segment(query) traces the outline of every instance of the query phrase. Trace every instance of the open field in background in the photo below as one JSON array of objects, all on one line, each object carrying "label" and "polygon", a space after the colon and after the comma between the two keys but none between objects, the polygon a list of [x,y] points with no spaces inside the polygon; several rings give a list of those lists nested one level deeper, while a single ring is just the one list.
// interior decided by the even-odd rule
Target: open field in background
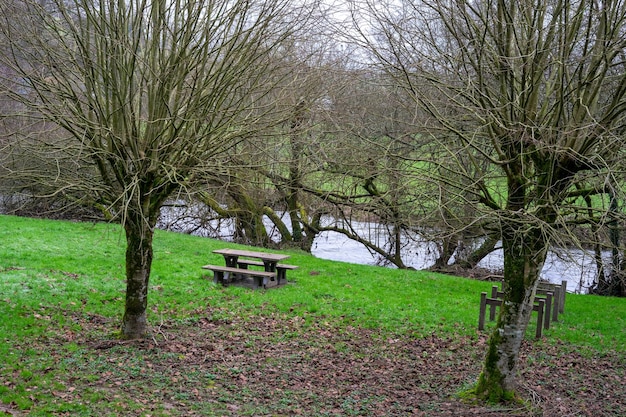
[{"label": "open field in background", "polygon": [[123,310],[125,237],[118,225],[78,223],[0,216],[0,357],[5,358],[0,371],[0,413],[39,415],[405,415],[464,415],[473,411],[494,415],[626,415],[626,300],[568,293],[565,312],[540,341],[534,341],[534,319],[529,329],[520,372],[524,377],[522,390],[530,400],[526,408],[491,409],[462,404],[455,394],[469,386],[479,373],[487,334],[477,331],[479,292],[490,290],[491,283],[418,271],[406,271],[320,260],[299,251],[286,251],[299,269],[288,273],[290,285],[265,291],[218,287],[204,277],[203,264],[224,262],[210,251],[235,244],[161,231],[157,232],[149,302],[153,338],[142,342],[119,342],[115,337]]}]

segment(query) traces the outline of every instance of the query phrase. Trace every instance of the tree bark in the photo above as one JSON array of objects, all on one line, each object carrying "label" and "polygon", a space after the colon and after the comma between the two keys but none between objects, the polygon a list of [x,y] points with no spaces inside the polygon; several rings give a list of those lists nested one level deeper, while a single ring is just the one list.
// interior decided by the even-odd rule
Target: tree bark
[{"label": "tree bark", "polygon": [[146,218],[141,215],[130,214],[124,223],[127,242],[126,255],[126,279],[127,283],[125,305],[125,310],[122,322],[121,335],[123,339],[138,339],[148,336],[148,326],[146,314],[147,309],[149,280],[153,256],[153,244],[154,225]]},{"label": "tree bark", "polygon": [[301,222],[299,209],[300,199],[299,190],[302,179],[302,172],[301,167],[303,155],[305,150],[302,142],[304,139],[302,130],[305,119],[306,109],[305,102],[301,101],[295,106],[294,115],[291,122],[291,129],[290,142],[292,155],[289,164],[289,180],[286,186],[286,201],[292,230],[291,235],[294,242],[301,243],[305,237]]},{"label": "tree bark", "polygon": [[458,238],[455,234],[451,236],[445,236],[441,238],[440,250],[439,255],[435,261],[434,265],[430,269],[435,271],[439,271],[444,270],[448,267],[449,262],[458,247]]},{"label": "tree bark", "polygon": [[515,399],[515,377],[520,347],[523,340],[533,307],[534,298],[539,275],[545,261],[547,250],[547,243],[541,231],[536,228],[524,231],[519,225],[512,225],[509,230],[503,230],[504,272],[504,281],[506,285],[504,292],[504,299],[496,327],[490,337],[488,344],[488,349],[483,368],[475,392],[479,398],[493,402],[509,401]]},{"label": "tree bark", "polygon": [[488,255],[495,250],[495,246],[499,240],[499,236],[492,234],[488,234],[483,242],[480,247],[473,251],[465,258],[459,257],[455,259],[454,265],[457,265],[465,269],[471,269],[476,267],[478,263]]},{"label": "tree bark", "polygon": [[245,192],[242,187],[236,187],[237,189],[232,192],[231,196],[239,208],[234,211],[236,214],[236,222],[235,239],[241,243],[264,247],[268,247],[271,241],[263,222],[264,207],[257,202]]}]

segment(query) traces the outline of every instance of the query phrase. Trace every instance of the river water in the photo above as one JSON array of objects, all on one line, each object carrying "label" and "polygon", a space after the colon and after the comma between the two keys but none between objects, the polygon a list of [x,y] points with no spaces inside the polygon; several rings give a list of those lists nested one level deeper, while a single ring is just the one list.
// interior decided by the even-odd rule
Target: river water
[{"label": "river water", "polygon": [[[586,293],[593,284],[597,271],[594,261],[593,253],[587,251],[571,250],[554,250],[549,252],[540,277],[550,282],[560,284],[564,279],[568,283],[567,288],[568,292]],[[234,228],[231,221],[205,221],[210,216],[197,207],[191,208],[181,204],[162,207],[158,228],[225,240],[232,240]],[[322,232],[315,239],[312,248],[312,254],[318,258],[357,264],[377,265],[380,257],[361,244],[337,232]],[[410,242],[405,242],[402,252],[402,257],[405,264],[419,270],[426,269],[433,265],[438,250],[433,243],[413,238]],[[375,223],[352,222],[351,226],[359,235],[377,244],[380,247],[384,246],[387,236],[386,229]],[[503,267],[502,250],[496,250],[480,262],[478,267],[500,272]],[[336,224],[335,219],[327,218],[322,220],[325,225]],[[265,224],[271,235],[276,235],[268,219]],[[610,253],[606,252],[605,257],[610,261]],[[0,214],[5,211],[0,203]],[[284,218],[285,224],[290,224]]]},{"label": "river water", "polygon": [[[569,292],[586,293],[594,281],[597,271],[592,253],[579,250],[549,251],[544,267],[541,273],[541,278],[550,282],[560,284],[563,280],[567,281],[567,288]],[[315,239],[311,254],[319,258],[360,264],[376,264],[378,256],[370,252],[364,245],[349,239],[337,232],[323,232]],[[425,243],[416,243],[404,250],[403,259],[406,265],[419,269],[425,269],[433,265],[436,257],[432,247]],[[499,249],[490,254],[479,263],[478,267],[500,272],[503,268],[503,251]]]},{"label": "river water", "polygon": [[[559,284],[564,280],[568,282],[567,291],[585,294],[595,279],[596,269],[592,253],[579,250],[555,250],[549,252],[541,275],[542,279]],[[318,258],[357,264],[376,265],[379,260],[379,255],[370,252],[363,244],[350,239],[338,232],[322,232],[315,239],[312,248],[312,254]],[[160,228],[227,240],[232,240],[233,230],[232,221],[218,221],[202,222],[198,212],[188,216],[188,211],[180,207],[164,207],[159,224]],[[436,246],[431,242],[413,240],[403,245],[402,256],[405,264],[419,270],[433,266],[437,253]],[[374,223],[352,222],[352,227],[361,236],[376,242],[379,246],[384,245],[386,237],[385,229]],[[502,250],[496,250],[480,262],[478,266],[494,271],[501,271],[503,267]],[[271,235],[274,233],[268,220],[266,225]],[[334,219],[323,219],[326,224],[335,223]]]}]

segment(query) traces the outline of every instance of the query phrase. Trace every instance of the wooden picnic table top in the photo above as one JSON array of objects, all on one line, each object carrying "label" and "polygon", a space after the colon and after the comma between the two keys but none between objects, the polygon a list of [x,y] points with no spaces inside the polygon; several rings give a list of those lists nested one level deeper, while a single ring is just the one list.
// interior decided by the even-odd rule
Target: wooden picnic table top
[{"label": "wooden picnic table top", "polygon": [[253,251],[245,250],[241,250],[229,248],[214,250],[213,253],[219,254],[225,256],[229,256],[240,257],[238,256],[246,257],[262,259],[262,260],[276,262],[281,261],[290,257],[290,255],[269,253]]}]

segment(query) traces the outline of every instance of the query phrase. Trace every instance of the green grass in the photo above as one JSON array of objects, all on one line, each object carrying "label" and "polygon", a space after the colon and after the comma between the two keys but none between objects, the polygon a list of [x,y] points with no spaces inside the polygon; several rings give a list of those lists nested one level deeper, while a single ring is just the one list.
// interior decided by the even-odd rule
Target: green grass
[{"label": "green grass", "polygon": [[[392,332],[409,332],[424,336],[433,332],[470,335],[476,333],[479,292],[489,290],[492,284],[478,281],[421,271],[407,271],[321,260],[302,252],[290,251],[291,258],[289,262],[300,266],[299,270],[289,271],[288,277],[295,283],[274,291],[255,291],[234,287],[224,289],[203,278],[202,264],[223,262],[222,257],[211,253],[215,249],[236,245],[215,240],[161,231],[157,231],[154,243],[154,259],[151,279],[149,304],[151,321],[189,317],[197,309],[209,305],[247,311],[264,305],[296,315],[337,320],[367,327],[383,328]],[[56,314],[67,309],[110,317],[121,317],[124,293],[124,236],[118,225],[67,222],[0,216],[0,238],[3,243],[0,249],[0,313],[11,320],[2,320],[0,331],[4,337],[36,335],[43,319],[36,317]],[[626,299],[567,294],[566,314],[560,316],[562,320],[547,332],[547,339],[555,338],[588,347],[626,350],[626,334],[623,330],[626,313]],[[63,317],[53,316],[62,325],[70,325]]]},{"label": "green grass", "polygon": [[[101,391],[83,392],[81,404],[64,401],[61,392],[72,392],[71,379],[57,377],[59,371],[71,374],[80,363],[81,380],[96,378],[111,367],[122,367],[132,380],[133,372],[144,372],[146,365],[138,357],[122,364],[101,363],[102,359],[71,340],[81,334],[104,341],[112,338],[123,313],[125,284],[124,275],[125,238],[119,225],[78,223],[0,216],[0,356],[3,360],[0,379],[14,382],[0,386],[0,401],[19,409],[30,410],[32,415],[89,415],[90,404],[103,400]],[[420,271],[407,271],[321,260],[299,251],[285,251],[291,255],[289,262],[301,267],[287,273],[291,284],[278,289],[255,291],[238,287],[223,288],[204,278],[203,264],[224,262],[221,256],[212,254],[215,249],[238,245],[186,235],[157,231],[154,243],[154,256],[149,299],[149,319],[153,327],[165,322],[192,322],[198,319],[197,312],[210,308],[215,320],[227,320],[231,315],[254,321],[259,311],[272,312],[320,326],[326,323],[339,330],[352,326],[375,329],[391,334],[405,334],[417,338],[434,334],[447,338],[478,338],[477,324],[480,292],[490,290],[490,283]],[[568,294],[565,312],[538,343],[564,343],[590,356],[611,351],[626,352],[626,299]],[[142,405],[128,395],[109,402],[103,415],[132,414],[134,406],[139,416]],[[65,343],[43,351],[31,345],[34,340],[42,341],[62,333]],[[532,319],[527,338],[532,341],[534,326]],[[209,387],[214,383],[209,375],[204,384]],[[106,326],[88,324],[106,321]],[[34,401],[43,404],[33,409]],[[354,406],[346,402],[346,410]],[[156,374],[153,383],[159,383]]]}]

